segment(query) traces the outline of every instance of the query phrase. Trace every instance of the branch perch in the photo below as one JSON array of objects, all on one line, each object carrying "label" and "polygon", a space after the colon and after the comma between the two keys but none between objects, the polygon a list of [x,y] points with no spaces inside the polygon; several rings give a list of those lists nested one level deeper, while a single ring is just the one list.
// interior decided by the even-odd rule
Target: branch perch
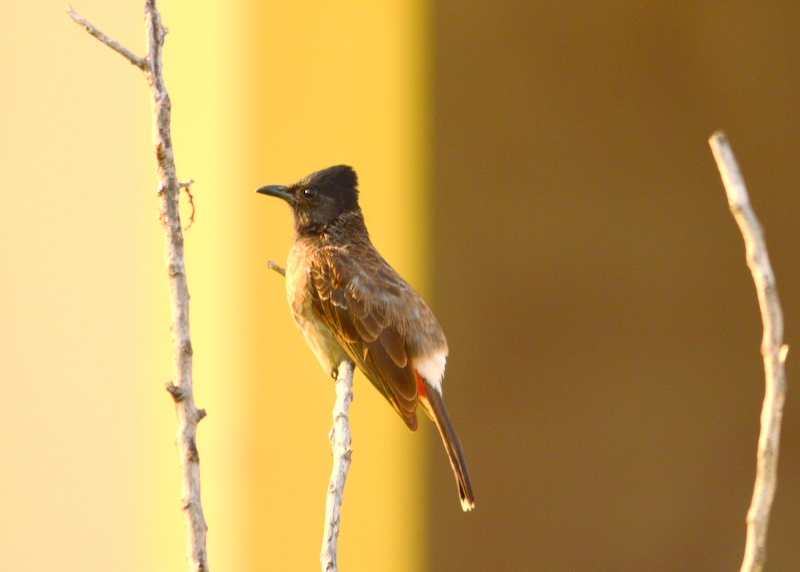
[{"label": "branch perch", "polygon": [[159,182],[159,218],[164,232],[166,261],[171,305],[171,327],[173,347],[173,379],[166,384],[175,404],[178,423],[176,444],[179,452],[182,486],[182,507],[184,511],[187,534],[187,558],[190,572],[207,572],[206,534],[207,528],[201,507],[199,457],[196,442],[197,423],[205,416],[205,411],[196,409],[192,386],[192,348],[189,326],[189,298],[184,257],[184,243],[179,212],[180,189],[188,184],[179,182],[176,173],[170,128],[171,103],[164,83],[162,71],[162,53],[166,31],[162,24],[155,0],[145,0],[145,22],[148,46],[148,56],[142,59],[103,33],[69,7],[67,12],[71,18],[93,36],[143,71],[152,95],[153,137]]},{"label": "branch perch", "polygon": [[[345,483],[352,455],[348,410],[353,399],[352,382],[355,367],[353,362],[346,360],[340,364],[336,374],[335,390],[336,396],[332,414],[333,424],[329,434],[332,450],[333,464],[326,497],[326,506],[322,548],[320,554],[321,572],[338,572],[337,557],[338,536],[340,525],[340,513]],[[287,270],[272,260],[268,260],[266,264],[271,269],[284,276]]]},{"label": "branch perch", "polygon": [[776,283],[769,259],[762,229],[751,206],[746,188],[736,159],[724,133],[718,130],[710,137],[709,142],[726,190],[730,209],[744,238],[747,264],[752,273],[756,288],[763,325],[763,335],[761,349],[765,372],[765,395],[761,415],[761,429],[758,443],[756,479],[751,503],[747,516],[746,546],[741,572],[762,572],[766,558],[766,540],[770,513],[777,485],[777,473],[780,433],[786,387],[784,367],[788,346],[783,344],[783,318],[776,287]]},{"label": "branch perch", "polygon": [[329,434],[332,449],[333,465],[326,500],[326,506],[322,548],[320,558],[322,572],[338,572],[337,559],[337,543],[340,524],[340,512],[345,482],[350,463],[352,451],[349,425],[348,410],[353,398],[352,389],[352,382],[354,370],[354,364],[350,361],[344,361],[338,368],[335,385],[336,399],[333,410],[333,425]]}]

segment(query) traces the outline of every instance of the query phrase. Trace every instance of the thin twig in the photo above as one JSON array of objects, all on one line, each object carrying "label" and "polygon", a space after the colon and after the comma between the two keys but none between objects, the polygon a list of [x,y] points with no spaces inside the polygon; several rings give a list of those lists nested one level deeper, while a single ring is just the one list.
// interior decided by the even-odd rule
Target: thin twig
[{"label": "thin twig", "polygon": [[322,549],[320,555],[320,559],[322,572],[337,572],[337,543],[340,524],[340,512],[344,488],[352,453],[348,414],[348,410],[353,398],[352,389],[352,381],[354,369],[354,363],[346,360],[340,364],[337,372],[335,385],[336,399],[333,410],[333,425],[329,435],[332,449],[333,465],[327,495]]},{"label": "thin twig", "polygon": [[180,182],[178,186],[186,192],[191,210],[189,217],[189,224],[184,227],[183,230],[189,230],[193,224],[195,220],[195,216],[196,210],[193,196],[191,192],[191,186],[195,180],[191,179],[188,181]]},{"label": "thin twig", "polygon": [[180,184],[176,174],[170,129],[170,115],[171,105],[162,74],[162,52],[166,31],[162,25],[154,0],[145,0],[145,19],[148,42],[148,55],[146,59],[139,58],[101,32],[70,8],[67,13],[92,35],[127,59],[143,71],[152,95],[153,136],[159,181],[159,218],[164,232],[167,271],[171,306],[171,327],[173,343],[173,380],[167,383],[167,388],[175,403],[178,425],[176,444],[179,452],[182,486],[182,498],[187,534],[187,558],[191,572],[207,572],[206,536],[207,530],[201,505],[199,459],[196,443],[197,424],[206,412],[196,408],[193,395],[192,372],[192,348],[189,326],[189,298],[184,257],[184,242],[179,213]]},{"label": "thin twig", "polygon": [[77,23],[83,27],[88,33],[96,38],[104,44],[124,57],[132,64],[144,71],[148,70],[149,64],[146,58],[140,58],[116,41],[107,36],[80,15],[70,6],[66,10],[67,14]]},{"label": "thin twig", "polygon": [[266,263],[269,268],[277,272],[283,276],[287,275],[286,274],[286,269],[281,266],[275,262],[269,259]]},{"label": "thin twig", "polygon": [[751,504],[747,516],[747,535],[745,553],[740,572],[759,572],[763,569],[766,556],[766,540],[770,513],[777,484],[777,470],[781,424],[786,387],[784,365],[788,349],[783,343],[783,319],[774,276],[769,259],[762,229],[751,206],[745,184],[735,157],[724,133],[719,131],[711,136],[709,142],[726,190],[730,209],[744,238],[747,264],[751,271],[756,286],[763,326],[763,335],[761,348],[766,378],[765,396],[761,414],[761,430],[758,444],[756,477]]}]

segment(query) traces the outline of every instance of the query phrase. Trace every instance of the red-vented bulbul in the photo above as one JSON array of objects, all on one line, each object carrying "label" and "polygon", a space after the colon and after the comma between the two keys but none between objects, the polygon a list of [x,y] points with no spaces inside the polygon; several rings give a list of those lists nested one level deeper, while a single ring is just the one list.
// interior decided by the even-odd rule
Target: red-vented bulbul
[{"label": "red-vented bulbul", "polygon": [[288,186],[263,186],[255,192],[282,198],[291,206],[294,216],[295,234],[286,269],[286,285],[288,300],[295,323],[325,371],[335,378],[337,366],[345,359],[352,360],[391,404],[412,431],[418,429],[416,411],[418,403],[437,425],[456,477],[462,508],[466,511],[474,508],[474,498],[460,444],[442,399],[442,384],[448,348],[444,334],[433,314],[421,297],[384,259],[372,244],[358,202],[357,175],[350,166],[339,165],[316,172]]}]

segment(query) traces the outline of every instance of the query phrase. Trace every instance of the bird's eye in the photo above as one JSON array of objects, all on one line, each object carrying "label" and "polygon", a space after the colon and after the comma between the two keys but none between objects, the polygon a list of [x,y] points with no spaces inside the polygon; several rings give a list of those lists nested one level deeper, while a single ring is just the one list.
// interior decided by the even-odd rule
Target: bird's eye
[{"label": "bird's eye", "polygon": [[317,190],[312,188],[307,188],[302,191],[302,196],[307,199],[310,199],[314,198],[317,194]]}]

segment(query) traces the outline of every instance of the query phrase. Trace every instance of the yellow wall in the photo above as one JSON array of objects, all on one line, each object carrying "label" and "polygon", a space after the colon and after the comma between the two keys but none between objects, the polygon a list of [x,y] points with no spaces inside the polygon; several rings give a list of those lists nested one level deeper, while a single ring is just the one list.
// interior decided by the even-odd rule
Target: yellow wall
[{"label": "yellow wall", "polygon": [[[399,270],[420,286],[425,238],[425,14],[419,0],[333,5],[323,2],[226,4],[164,0],[160,5],[167,27],[166,73],[174,110],[174,137],[180,178],[195,178],[196,223],[186,234],[197,403],[210,413],[200,426],[199,445],[212,570],[307,570],[316,567],[330,458],[327,436],[334,390],[290,322],[281,278],[263,265],[267,258],[284,262],[292,233],[287,206],[252,193],[260,184],[288,182],[330,164],[351,163],[360,173],[365,213],[376,244]],[[172,405],[163,387],[170,374],[168,315],[161,236],[156,217],[155,176],[149,138],[149,100],[142,74],[69,22],[59,1],[16,4],[0,25],[0,48],[11,56],[0,59],[0,162],[0,258],[3,262],[0,303],[0,570],[183,570],[184,552]],[[425,533],[422,501],[423,437],[409,432],[363,377],[357,376],[351,419],[355,453],[346,489],[339,560],[345,570],[406,570],[422,568]],[[74,8],[137,53],[143,53],[141,3],[80,0]]]}]

